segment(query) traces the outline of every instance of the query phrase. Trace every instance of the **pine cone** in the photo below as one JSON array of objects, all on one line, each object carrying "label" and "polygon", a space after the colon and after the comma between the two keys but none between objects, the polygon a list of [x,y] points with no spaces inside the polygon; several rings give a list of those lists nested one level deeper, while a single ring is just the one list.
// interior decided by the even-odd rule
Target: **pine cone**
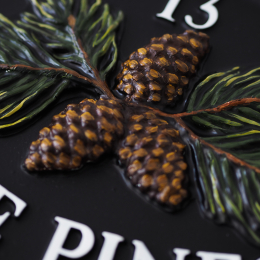
[{"label": "pine cone", "polygon": [[126,99],[139,102],[172,103],[183,93],[183,88],[187,86],[192,75],[196,73],[196,69],[199,63],[209,49],[209,37],[203,33],[196,33],[193,31],[187,31],[180,35],[164,35],[160,38],[153,38],[150,44],[132,53],[127,61],[122,64],[122,71],[118,76],[119,84],[116,89],[120,92],[126,94]]},{"label": "pine cone", "polygon": [[25,163],[26,168],[31,171],[38,170],[52,170],[56,169],[61,170],[77,169],[84,163],[88,161],[96,161],[105,153],[111,151],[113,152],[117,146],[117,142],[123,134],[123,122],[124,118],[121,112],[122,108],[119,102],[102,97],[97,101],[90,99],[86,99],[78,104],[74,104],[68,105],[66,109],[58,115],[54,116],[51,124],[40,131],[39,139],[31,144],[29,155]]},{"label": "pine cone", "polygon": [[121,147],[118,152],[121,163],[126,165],[127,168],[126,173],[132,184],[148,195],[152,199],[154,199],[158,202],[171,208],[176,208],[187,196],[187,192],[185,188],[186,178],[184,173],[187,168],[187,166],[182,155],[185,146],[180,139],[179,132],[169,125],[168,122],[156,116],[153,112],[147,110],[136,113],[128,118],[128,124],[126,128],[128,131],[124,140],[121,144]]}]

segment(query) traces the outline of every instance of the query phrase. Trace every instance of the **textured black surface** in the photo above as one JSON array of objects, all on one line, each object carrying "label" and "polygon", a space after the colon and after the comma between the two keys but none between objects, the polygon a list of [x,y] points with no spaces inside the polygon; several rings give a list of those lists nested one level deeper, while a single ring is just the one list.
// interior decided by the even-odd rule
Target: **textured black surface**
[{"label": "textured black surface", "polygon": [[[92,260],[97,260],[103,241],[101,235],[102,230],[119,234],[126,238],[126,242],[119,246],[115,260],[131,260],[133,255],[132,239],[138,239],[144,241],[156,260],[167,260],[174,259],[172,249],[177,247],[191,249],[194,255],[198,250],[241,254],[244,260],[256,260],[260,255],[260,249],[253,247],[239,237],[230,228],[216,225],[202,218],[196,200],[192,201],[186,209],[174,215],[164,212],[142,199],[126,185],[113,161],[109,159],[99,164],[90,164],[76,172],[66,173],[58,173],[28,174],[21,166],[25,158],[31,141],[37,138],[39,130],[49,124],[53,115],[57,114],[65,108],[68,103],[77,103],[87,96],[77,92],[63,93],[58,103],[30,127],[18,134],[0,139],[0,184],[5,187],[28,203],[28,207],[19,219],[11,218],[0,228],[0,259],[42,259],[54,232],[56,227],[54,217],[59,216],[77,221],[86,224],[95,232],[96,242],[93,252],[81,259]],[[255,0],[225,0],[216,4],[220,14],[218,23],[213,27],[204,31],[210,36],[212,49],[197,77],[191,83],[191,87],[200,78],[217,71],[226,70],[238,65],[244,67],[259,66],[260,56],[259,46],[260,38],[258,31],[260,3]],[[162,11],[168,1],[145,0],[139,1],[106,0],[114,10],[123,10],[126,16],[122,30],[122,39],[119,45],[119,55],[118,69],[121,62],[126,60],[131,52],[144,45],[153,37],[158,37],[166,33],[180,33],[189,28],[185,23],[183,17],[187,14],[193,15],[195,23],[204,23],[208,17],[198,8],[206,0],[182,0],[174,15],[176,23],[172,23],[156,18],[155,14]],[[0,12],[11,18],[16,18],[20,12],[24,11],[28,6],[24,0],[0,0]],[[67,243],[69,247],[75,247],[79,238],[78,233],[73,233]],[[11,205],[5,200],[0,203],[0,215]]]}]

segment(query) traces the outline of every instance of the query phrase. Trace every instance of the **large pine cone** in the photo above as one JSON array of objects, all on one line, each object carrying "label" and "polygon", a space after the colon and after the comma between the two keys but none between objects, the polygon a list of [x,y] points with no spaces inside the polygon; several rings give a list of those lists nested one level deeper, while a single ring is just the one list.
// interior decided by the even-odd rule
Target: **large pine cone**
[{"label": "large pine cone", "polygon": [[53,117],[51,124],[40,131],[39,139],[31,144],[29,155],[25,162],[26,168],[30,171],[53,170],[65,170],[76,169],[85,163],[91,161],[96,161],[105,153],[118,153],[121,164],[126,165],[126,175],[134,186],[137,186],[140,190],[151,198],[162,204],[174,209],[186,198],[187,194],[185,185],[187,182],[185,171],[188,165],[184,162],[183,151],[185,147],[177,131],[165,120],[157,115],[152,111],[146,108],[138,108],[130,106],[123,107],[119,102],[102,97],[97,101],[90,99],[85,99],[79,104],[74,104],[68,105],[64,111]]},{"label": "large pine cone", "polygon": [[144,111],[140,111],[129,117],[126,136],[118,152],[121,162],[126,165],[126,174],[133,185],[137,187],[143,192],[149,195],[150,198],[155,200],[161,204],[175,208],[186,198],[187,194],[185,186],[187,182],[185,171],[188,165],[184,162],[183,153],[185,146],[181,140],[178,132],[163,119],[156,116],[153,112],[148,110]]},{"label": "large pine cone", "polygon": [[192,75],[196,73],[196,69],[199,63],[209,49],[209,37],[203,33],[196,33],[193,31],[187,31],[180,35],[164,35],[160,38],[153,38],[150,44],[132,53],[127,61],[122,64],[122,71],[118,76],[119,84],[116,89],[120,92],[126,94],[126,99],[139,102],[172,103],[183,93],[183,88],[187,86]]},{"label": "large pine cone", "polygon": [[124,118],[121,112],[122,108],[119,102],[102,97],[97,101],[90,99],[86,99],[78,104],[74,104],[68,105],[66,109],[58,115],[54,116],[52,122],[49,126],[42,129],[39,134],[39,139],[31,144],[29,155],[25,163],[26,168],[31,171],[38,170],[52,170],[56,169],[61,170],[66,170],[79,168],[82,164],[88,161],[96,161],[103,154],[110,151],[114,151],[117,146],[117,142],[123,134],[123,124]]}]

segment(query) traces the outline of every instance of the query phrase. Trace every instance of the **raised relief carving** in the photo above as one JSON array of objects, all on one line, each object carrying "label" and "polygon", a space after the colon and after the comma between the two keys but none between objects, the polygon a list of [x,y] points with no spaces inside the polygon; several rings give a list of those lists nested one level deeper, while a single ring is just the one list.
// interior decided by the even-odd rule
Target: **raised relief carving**
[{"label": "raised relief carving", "polygon": [[[208,252],[200,251],[196,253],[196,256],[201,258],[201,260],[242,260],[242,258],[240,255],[234,254],[230,254],[220,253]],[[175,255],[176,253],[176,259],[174,260],[185,260],[186,258],[186,256],[190,255],[191,251],[187,249],[184,249],[176,248],[173,251]]]},{"label": "raised relief carving", "polygon": [[[74,259],[82,257],[89,253],[94,246],[95,238],[93,231],[87,226],[83,224],[70,220],[60,217],[55,217],[55,221],[58,221],[58,226],[51,241],[49,246],[43,259],[44,260],[57,260],[59,256],[64,256],[71,259]],[[64,243],[71,229],[75,229],[81,232],[82,236],[81,240],[78,246],[74,250],[70,250],[63,248]]]},{"label": "raised relief carving", "polygon": [[[25,166],[29,171],[62,170],[78,169],[86,163],[98,161],[105,154],[114,154],[125,169],[127,180],[148,197],[164,207],[173,211],[180,209],[189,196],[187,178],[196,165],[194,182],[198,190],[201,208],[207,217],[215,221],[233,225],[251,242],[260,247],[260,197],[259,192],[260,182],[259,145],[255,145],[260,133],[259,128],[260,101],[259,96],[259,67],[243,74],[238,67],[229,71],[212,74],[190,90],[189,80],[195,75],[203,58],[209,50],[209,38],[206,34],[189,30],[179,35],[166,34],[158,38],[153,38],[149,44],[133,52],[123,64],[118,77],[118,84],[113,92],[106,82],[106,76],[116,64],[118,51],[116,43],[116,30],[123,18],[122,11],[115,17],[110,15],[109,7],[98,0],[88,8],[85,0],[80,1],[80,5],[74,5],[72,0],[40,2],[33,0],[32,5],[33,13],[25,12],[15,24],[1,15],[1,32],[4,36],[0,44],[9,55],[0,54],[0,78],[4,88],[0,95],[0,131],[25,124],[53,102],[56,97],[66,88],[72,86],[79,86],[97,93],[95,97],[84,99],[81,103],[68,105],[66,109],[54,117],[50,125],[40,131],[38,140],[32,142]],[[215,6],[216,0],[211,0],[200,7],[209,14],[209,20],[203,27],[211,25],[217,20],[218,12]],[[181,1],[170,1],[168,8],[173,12]],[[1,224],[10,216],[6,213],[1,218]],[[164,111],[175,111],[177,106],[178,112],[165,113]],[[191,16],[186,18],[192,24]],[[3,40],[8,38],[9,45]],[[59,248],[62,253],[68,253]]]},{"label": "raised relief carving", "polygon": [[208,14],[208,20],[205,24],[201,25],[195,24],[193,21],[193,20],[192,16],[188,15],[185,16],[185,20],[188,25],[193,28],[201,30],[206,29],[211,27],[218,21],[219,15],[218,9],[213,5],[218,2],[220,1],[218,0],[210,0],[210,1],[200,6],[200,9]]},{"label": "raised relief carving", "polygon": [[240,255],[234,254],[226,254],[220,253],[206,252],[200,251],[199,253],[198,251],[196,255],[202,259],[203,260],[242,260],[242,257]]},{"label": "raised relief carving", "polygon": [[116,250],[119,244],[120,243],[124,241],[124,239],[122,236],[108,232],[103,232],[102,235],[104,238],[104,243],[101,250],[98,260],[113,260],[116,252]]},{"label": "raised relief carving", "polygon": [[172,17],[176,9],[181,1],[182,0],[169,0],[169,1],[166,6],[164,10],[163,11],[163,12],[157,14],[156,16],[162,18],[166,19],[172,22],[175,22],[175,19]]},{"label": "raised relief carving", "polygon": [[186,256],[190,255],[191,251],[187,249],[185,249],[175,248],[173,251],[176,256],[176,259],[174,260],[185,260]]},{"label": "raised relief carving", "polygon": [[154,258],[144,243],[144,242],[137,240],[135,240],[132,242],[135,247],[135,250],[133,260],[155,260]]},{"label": "raised relief carving", "polygon": [[[218,0],[211,0],[206,3],[200,6],[200,9],[208,14],[208,19],[206,23],[202,25],[194,24],[193,19],[190,15],[186,15],[185,18],[186,23],[191,27],[195,29],[200,29],[200,30],[209,28],[213,26],[217,21],[219,17],[219,13],[217,8],[213,5],[220,1]],[[175,22],[175,19],[172,17],[179,4],[182,0],[169,0],[163,12],[157,14],[156,16],[162,18],[163,18],[172,22]]]},{"label": "raised relief carving", "polygon": [[[60,217],[55,217],[55,219],[58,223],[58,226],[55,232],[47,250],[43,259],[44,260],[57,260],[59,256],[64,256],[70,259],[75,259],[80,258],[88,254],[92,249],[95,241],[95,237],[93,232],[87,225],[70,220]],[[98,260],[113,260],[119,243],[123,242],[124,238],[119,235],[107,232],[103,232],[104,242],[101,251],[99,255]],[[143,242],[138,240],[135,240],[132,242],[135,247],[134,255],[132,260],[155,260]],[[63,246],[65,241],[66,240],[71,229],[75,229],[81,232],[82,236],[81,240],[76,248],[72,250],[65,249]]]},{"label": "raised relief carving", "polygon": [[[16,218],[20,216],[27,205],[25,202],[15,195],[9,191],[1,185],[0,186],[0,201],[4,196],[6,197],[14,203],[15,207],[14,215]],[[0,216],[0,227],[11,215],[11,213],[9,212],[5,212],[4,214]],[[1,235],[0,237],[1,239]]]},{"label": "raised relief carving", "polygon": [[[58,223],[58,226],[47,250],[43,260],[57,260],[60,256],[64,256],[70,259],[77,259],[82,257],[88,254],[92,249],[95,241],[95,237],[93,232],[87,225],[63,218],[59,217],[55,217],[55,219]],[[113,260],[117,249],[119,244],[125,240],[122,236],[108,232],[101,232],[104,238],[104,242],[97,260]],[[133,240],[132,243],[135,247],[134,254],[132,260],[155,260],[155,259],[143,241],[137,240]],[[200,251],[195,254],[202,259],[200,260],[242,260],[241,256],[236,254],[230,254]],[[81,240],[76,248],[72,250],[70,250],[63,248],[64,243],[68,236],[70,229],[75,229],[81,232],[82,236]],[[172,250],[176,256],[175,260],[185,260],[187,256],[191,255],[191,250],[185,249],[176,248]]]}]

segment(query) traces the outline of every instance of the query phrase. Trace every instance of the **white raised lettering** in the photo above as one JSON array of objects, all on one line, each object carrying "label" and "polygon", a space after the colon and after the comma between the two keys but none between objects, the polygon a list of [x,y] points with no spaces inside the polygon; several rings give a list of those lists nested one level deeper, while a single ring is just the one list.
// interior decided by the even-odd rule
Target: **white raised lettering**
[{"label": "white raised lettering", "polygon": [[209,17],[207,22],[206,23],[202,25],[198,25],[194,23],[193,24],[193,19],[190,15],[186,15],[185,18],[186,23],[191,27],[197,29],[206,29],[212,26],[217,22],[219,15],[217,8],[213,5],[219,1],[220,0],[210,0],[210,1],[200,6],[200,9],[208,13]]},{"label": "white raised lettering", "polygon": [[172,22],[175,22],[175,20],[172,16],[181,0],[169,0],[169,1],[166,6],[164,10],[163,11],[163,12],[157,14],[156,16],[162,18],[166,19]]},{"label": "white raised lettering", "polygon": [[[22,200],[9,191],[1,185],[0,186],[0,200],[5,196],[12,201],[15,205],[15,210],[14,215],[15,217],[19,217],[25,208],[27,204]],[[0,216],[0,226],[6,221],[11,214],[10,212],[5,212],[4,214]]]},{"label": "white raised lettering", "polygon": [[103,232],[102,234],[105,240],[99,256],[98,259],[99,260],[113,260],[119,243],[123,241],[124,241],[124,239],[123,237],[116,234],[111,233],[107,232]]},{"label": "white raised lettering", "polygon": [[191,252],[192,251],[185,249],[181,249],[177,248],[172,251],[176,254],[176,260],[185,260],[185,257],[189,255]]},{"label": "white raised lettering", "polygon": [[135,247],[135,250],[133,260],[155,260],[154,258],[149,251],[143,242],[138,240],[135,240],[132,242]]},{"label": "white raised lettering", "polygon": [[242,260],[242,257],[240,255],[234,254],[226,254],[218,253],[208,252],[198,251],[196,255],[204,260]]},{"label": "white raised lettering", "polygon": [[[90,252],[93,247],[95,239],[93,231],[87,226],[83,224],[74,221],[59,217],[55,217],[55,220],[59,223],[57,228],[48,248],[43,260],[56,260],[59,256],[63,256],[67,257],[71,259],[76,259],[84,256]],[[74,250],[70,250],[63,248],[64,243],[71,229],[75,229],[81,232],[82,236],[81,240],[78,246]]]}]

